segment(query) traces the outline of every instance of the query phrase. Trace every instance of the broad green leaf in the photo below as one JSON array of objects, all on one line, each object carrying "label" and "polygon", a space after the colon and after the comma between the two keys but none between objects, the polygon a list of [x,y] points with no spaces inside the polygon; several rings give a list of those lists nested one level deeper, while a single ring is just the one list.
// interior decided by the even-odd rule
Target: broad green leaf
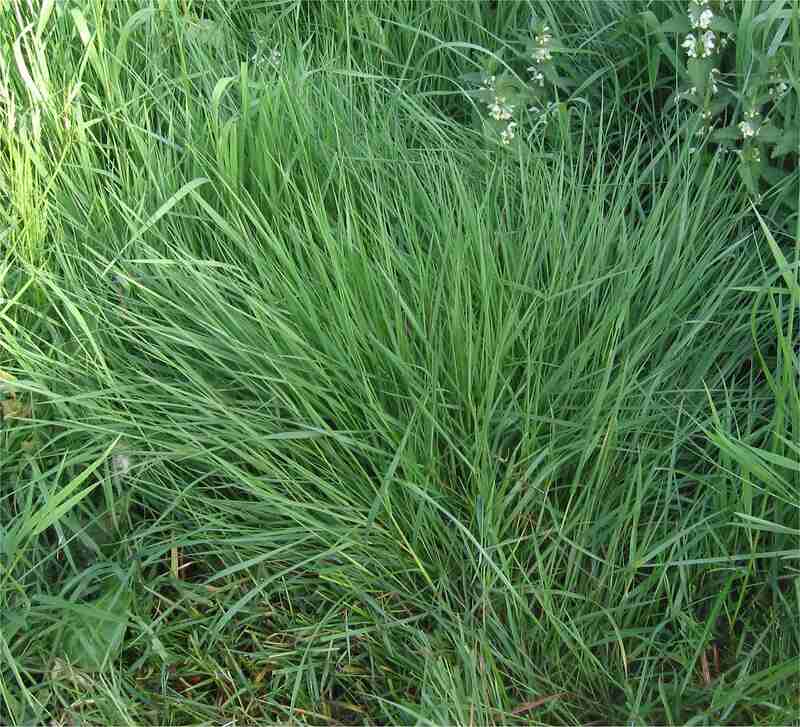
[{"label": "broad green leaf", "polygon": [[735,34],[737,29],[735,23],[726,17],[716,14],[713,19],[710,26],[711,29],[717,32],[729,34]]},{"label": "broad green leaf", "polygon": [[713,62],[708,59],[690,59],[687,64],[687,69],[691,83],[696,89],[696,96],[704,99],[709,80],[709,75],[713,66]]},{"label": "broad green leaf", "polygon": [[800,124],[789,128],[785,128],[780,139],[772,151],[772,158],[782,157],[788,154],[796,154],[800,153]]},{"label": "broad green leaf", "polygon": [[86,604],[72,604],[70,610],[65,612],[63,655],[70,663],[88,671],[102,671],[117,655],[121,647],[128,624],[128,612],[132,595],[129,578],[115,579],[107,586],[103,595],[92,603]]},{"label": "broad green leaf", "polygon": [[758,138],[761,142],[769,144],[780,141],[783,137],[784,133],[782,130],[775,127],[770,124],[765,124],[759,129]]},{"label": "broad green leaf", "polygon": [[769,184],[773,185],[779,183],[789,176],[789,173],[782,169],[768,164],[763,164],[760,171],[761,175]]},{"label": "broad green leaf", "polygon": [[737,167],[739,175],[749,192],[754,196],[758,196],[758,188],[754,177],[751,163],[746,161],[741,161]]},{"label": "broad green leaf", "polygon": [[713,131],[710,138],[714,141],[736,141],[741,135],[739,129],[734,126],[727,126]]},{"label": "broad green leaf", "polygon": [[676,33],[680,34],[689,33],[691,30],[691,25],[686,14],[677,14],[659,25],[659,30],[663,33]]}]

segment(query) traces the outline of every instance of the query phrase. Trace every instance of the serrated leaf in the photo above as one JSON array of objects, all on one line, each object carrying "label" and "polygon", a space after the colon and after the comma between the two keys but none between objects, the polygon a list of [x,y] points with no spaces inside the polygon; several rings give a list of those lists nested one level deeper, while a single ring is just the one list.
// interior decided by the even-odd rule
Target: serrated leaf
[{"label": "serrated leaf", "polygon": [[710,28],[715,31],[730,34],[735,34],[737,30],[737,26],[734,22],[727,18],[719,15],[715,15],[711,23]]},{"label": "serrated leaf", "polygon": [[738,165],[738,172],[740,177],[748,190],[753,196],[757,196],[758,190],[755,178],[754,179],[751,163],[743,161]]},{"label": "serrated leaf", "polygon": [[516,91],[517,85],[515,79],[508,77],[504,77],[496,80],[495,87],[497,97],[508,97]]},{"label": "serrated leaf", "polygon": [[738,139],[741,135],[739,129],[734,126],[727,126],[713,131],[710,138],[714,141],[733,141]]},{"label": "serrated leaf", "polygon": [[779,183],[789,175],[789,173],[779,168],[768,164],[763,164],[761,171],[761,175],[769,184],[774,185]]},{"label": "serrated leaf", "polygon": [[677,14],[659,25],[658,28],[662,33],[675,33],[680,34],[689,33],[691,30],[691,25],[688,18],[685,14]]},{"label": "serrated leaf", "polygon": [[648,10],[640,13],[638,17],[645,26],[652,31],[661,32],[660,24],[657,17],[654,12]]},{"label": "serrated leaf", "polygon": [[777,128],[769,124],[767,124],[760,127],[758,134],[758,139],[762,142],[770,144],[779,142],[783,137],[784,133],[783,130]]},{"label": "serrated leaf", "polygon": [[800,126],[792,128],[784,129],[782,136],[773,150],[771,155],[772,159],[794,153],[800,153]]},{"label": "serrated leaf", "polygon": [[706,89],[708,85],[710,72],[713,66],[712,60],[704,59],[690,59],[687,64],[687,69],[692,86],[696,87],[696,96],[699,98],[705,98]]}]

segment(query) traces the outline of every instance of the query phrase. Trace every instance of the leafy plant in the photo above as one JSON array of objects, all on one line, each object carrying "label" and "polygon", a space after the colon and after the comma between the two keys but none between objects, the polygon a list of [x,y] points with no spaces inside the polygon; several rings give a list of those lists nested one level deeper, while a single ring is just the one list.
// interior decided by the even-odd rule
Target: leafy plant
[{"label": "leafy plant", "polygon": [[664,108],[681,108],[682,129],[692,146],[705,155],[728,152],[738,155],[738,176],[756,201],[768,198],[780,202],[793,217],[798,213],[798,156],[800,150],[800,6],[793,0],[755,0],[744,2],[725,0],[690,0],[687,10],[678,10],[662,23],[651,10],[640,14],[645,27],[659,39],[658,47],[676,72],[679,82]]},{"label": "leafy plant", "polygon": [[576,85],[571,75],[564,70],[570,66],[566,53],[567,49],[554,35],[554,31],[548,23],[534,15],[526,33],[520,34],[497,53],[485,53],[482,72],[462,74],[462,80],[468,84],[467,95],[478,100],[481,104],[475,108],[475,121],[492,138],[507,146],[512,145],[518,133],[523,133],[529,141],[534,133],[554,140],[551,119],[559,116],[563,122],[569,112],[565,102]]}]

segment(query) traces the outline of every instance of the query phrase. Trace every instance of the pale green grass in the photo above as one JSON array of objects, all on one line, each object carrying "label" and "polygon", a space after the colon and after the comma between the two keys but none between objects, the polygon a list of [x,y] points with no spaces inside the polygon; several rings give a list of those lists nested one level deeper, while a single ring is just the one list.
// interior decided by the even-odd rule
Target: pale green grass
[{"label": "pale green grass", "polygon": [[[393,48],[405,78],[353,29],[349,15],[325,11],[312,38],[307,4],[211,6],[210,23],[186,22],[178,4],[137,14],[122,1],[50,18],[28,52],[46,48],[49,83],[38,143],[2,128],[0,175],[11,204],[4,207],[0,369],[17,377],[3,388],[9,413],[0,436],[0,723],[29,724],[53,719],[92,724],[301,723],[542,724],[786,724],[797,718],[800,586],[797,570],[800,415],[798,249],[757,217],[724,163],[703,172],[665,125],[658,146],[635,119],[597,130],[590,117],[576,120],[572,151],[536,145],[527,156],[488,146],[438,103],[457,69],[423,50]],[[386,14],[408,29],[429,15],[425,32],[444,41],[486,42],[503,24],[470,5],[387,5]],[[63,99],[79,77],[84,89],[65,129]],[[254,31],[263,55],[279,47],[281,63],[251,65]],[[13,90],[24,99],[25,80],[10,66]],[[19,37],[19,23],[8,16],[4,39]]]}]

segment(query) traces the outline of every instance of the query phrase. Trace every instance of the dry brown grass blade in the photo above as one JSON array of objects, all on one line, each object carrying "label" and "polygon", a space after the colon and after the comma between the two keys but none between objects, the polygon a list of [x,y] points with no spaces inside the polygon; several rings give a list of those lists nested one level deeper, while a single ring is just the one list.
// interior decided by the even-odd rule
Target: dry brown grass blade
[{"label": "dry brown grass blade", "polygon": [[705,652],[703,652],[700,658],[702,679],[705,686],[708,687],[711,683],[711,677],[709,664],[707,656]]},{"label": "dry brown grass blade", "polygon": [[[719,649],[716,645],[713,645],[701,654],[700,663],[702,679],[704,686],[709,687],[712,683],[721,673]],[[708,659],[710,654],[711,660]]]},{"label": "dry brown grass blade", "polygon": [[524,714],[537,708],[544,704],[557,699],[561,699],[567,697],[569,693],[563,692],[546,696],[520,705],[511,711],[511,714],[516,716]]}]

